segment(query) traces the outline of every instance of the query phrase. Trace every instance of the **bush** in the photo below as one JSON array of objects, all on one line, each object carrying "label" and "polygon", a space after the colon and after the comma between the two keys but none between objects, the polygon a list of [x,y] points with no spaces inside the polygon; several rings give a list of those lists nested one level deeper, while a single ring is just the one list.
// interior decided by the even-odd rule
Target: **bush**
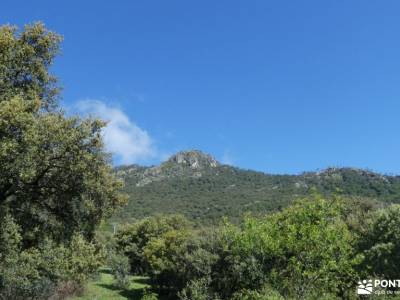
[{"label": "bush", "polygon": [[363,271],[369,274],[375,274],[380,277],[387,278],[400,278],[400,270],[399,266],[400,260],[400,205],[392,205],[385,209],[377,212],[372,221],[368,230],[363,237],[360,248],[365,256],[365,260],[363,264]]},{"label": "bush", "polygon": [[361,258],[356,255],[353,247],[354,239],[342,218],[342,207],[339,199],[326,200],[316,196],[299,202],[281,212],[268,216],[264,219],[246,218],[241,229],[231,225],[225,225],[223,240],[225,250],[221,256],[226,267],[220,266],[221,274],[216,273],[214,280],[218,281],[218,287],[228,296],[225,291],[237,291],[241,289],[260,290],[263,284],[268,283],[285,297],[305,298],[324,293],[330,293],[343,296],[344,291],[348,291],[353,279],[357,277],[355,269]]},{"label": "bush", "polygon": [[264,287],[261,291],[250,290],[246,290],[236,293],[231,300],[284,300],[284,298],[277,291],[273,289],[268,287]]},{"label": "bush", "polygon": [[144,294],[142,298],[142,300],[158,300],[158,298],[157,294],[154,293],[146,289],[144,292]]},{"label": "bush", "polygon": [[84,291],[84,287],[81,285],[73,281],[63,281],[58,284],[49,300],[55,300],[68,299],[72,296],[77,295],[82,295]]},{"label": "bush", "polygon": [[86,241],[80,235],[75,235],[69,245],[55,245],[53,242],[46,240],[36,248],[32,248],[25,250],[21,250],[21,246],[19,242],[19,227],[13,222],[12,218],[6,217],[2,223],[4,225],[0,229],[0,243],[2,250],[0,261],[0,298],[17,300],[21,299],[48,299],[51,295],[55,300],[68,293],[73,294],[79,291],[84,282],[95,272],[101,263],[101,256],[97,251],[95,245]]},{"label": "bush", "polygon": [[94,243],[88,242],[80,235],[74,235],[71,242],[67,248],[65,260],[67,267],[65,274],[65,279],[74,281],[78,283],[83,283],[96,273],[104,261],[104,254]]},{"label": "bush", "polygon": [[111,268],[111,272],[115,278],[116,286],[121,289],[125,289],[129,287],[130,283],[129,277],[130,269],[129,259],[125,256],[121,254],[115,253],[111,253],[109,258],[108,260],[108,264]]},{"label": "bush", "polygon": [[39,270],[42,263],[42,259],[39,251],[35,250],[27,251],[21,251],[21,242],[20,227],[15,223],[13,218],[9,215],[4,215],[0,220],[1,225],[0,228],[0,298],[9,299],[29,299],[29,297],[36,298],[44,298],[50,294],[50,290],[54,287],[55,283],[40,274]]},{"label": "bush", "polygon": [[177,292],[186,286],[189,281],[200,278],[210,276],[212,271],[212,267],[217,259],[214,254],[207,250],[207,246],[204,239],[199,238],[195,231],[171,230],[148,243],[144,250],[144,255],[149,264],[150,272],[153,282],[161,288],[166,288],[173,292]]},{"label": "bush", "polygon": [[169,216],[157,216],[146,218],[130,225],[126,225],[120,229],[116,235],[117,251],[125,254],[129,259],[131,270],[134,274],[145,275],[147,274],[150,268],[149,264],[144,254],[144,249],[148,243],[164,234],[165,233],[172,230],[181,230],[189,228],[189,223],[183,216],[177,215],[171,215]]},{"label": "bush", "polygon": [[39,299],[48,298],[52,293],[57,283],[40,272],[40,267],[43,262],[39,251],[35,250],[30,251],[24,251],[20,253],[15,253],[6,257],[1,267],[0,274],[1,279],[0,296],[5,299],[12,299],[16,300],[23,299]]},{"label": "bush", "polygon": [[210,278],[203,277],[205,278],[202,278],[190,281],[186,287],[180,292],[178,294],[179,299],[184,300],[215,300],[220,299],[215,295],[213,295],[212,291],[209,286],[210,282]]}]

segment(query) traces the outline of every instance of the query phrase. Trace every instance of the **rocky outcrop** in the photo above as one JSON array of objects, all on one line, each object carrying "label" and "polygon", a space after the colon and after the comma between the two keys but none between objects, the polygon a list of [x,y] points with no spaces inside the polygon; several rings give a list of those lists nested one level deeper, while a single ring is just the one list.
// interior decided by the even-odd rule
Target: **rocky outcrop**
[{"label": "rocky outcrop", "polygon": [[192,150],[188,151],[183,151],[179,152],[168,159],[166,163],[170,163],[174,164],[174,163],[190,167],[190,168],[195,169],[213,168],[218,166],[219,162],[214,159],[211,155],[204,153],[198,150]]},{"label": "rocky outcrop", "polygon": [[156,181],[161,181],[170,178],[185,176],[183,177],[197,178],[202,177],[205,172],[209,173],[214,171],[217,167],[221,165],[219,162],[210,155],[197,150],[190,150],[188,151],[182,151],[177,153],[164,162],[159,166],[155,166],[142,169],[138,169],[137,166],[132,166],[132,171],[128,169],[123,169],[124,174],[134,173],[137,178],[136,186],[143,186]]}]

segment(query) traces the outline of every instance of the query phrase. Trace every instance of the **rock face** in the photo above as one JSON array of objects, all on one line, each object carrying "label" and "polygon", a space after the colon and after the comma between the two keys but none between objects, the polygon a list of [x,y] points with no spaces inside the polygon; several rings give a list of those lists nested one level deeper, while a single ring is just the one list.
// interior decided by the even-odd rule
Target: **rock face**
[{"label": "rock face", "polygon": [[168,159],[167,163],[174,163],[186,166],[188,166],[193,169],[197,169],[210,168],[208,167],[214,168],[218,166],[219,162],[215,160],[212,156],[204,153],[198,150],[191,150],[189,151],[183,151],[179,152]]},{"label": "rock face", "polygon": [[156,181],[160,181],[165,179],[184,176],[185,177],[197,178],[202,177],[204,172],[208,172],[212,171],[218,167],[221,164],[211,156],[198,150],[191,150],[187,151],[181,151],[172,156],[166,161],[159,166],[156,166],[145,169],[137,183],[136,186],[140,187]]}]

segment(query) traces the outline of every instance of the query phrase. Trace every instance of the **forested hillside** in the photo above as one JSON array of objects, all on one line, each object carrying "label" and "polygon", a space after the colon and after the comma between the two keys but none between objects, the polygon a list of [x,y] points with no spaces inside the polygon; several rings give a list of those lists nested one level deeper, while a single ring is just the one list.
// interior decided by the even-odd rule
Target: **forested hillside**
[{"label": "forested hillside", "polygon": [[383,205],[400,202],[400,176],[393,176],[381,175],[370,171],[351,168],[330,168],[320,172],[310,172],[297,175],[272,175],[220,164],[210,156],[199,151],[183,151],[173,156],[159,166],[153,167],[146,167],[134,165],[116,168],[116,174],[126,182],[124,190],[129,196],[129,204],[116,214],[114,221],[137,219],[159,213],[181,213],[194,220],[204,222],[220,220],[221,216],[228,216],[234,219],[238,219],[246,212],[261,215],[271,211],[279,210],[285,207],[295,199],[312,193],[316,191],[324,195],[339,194],[357,198]]}]

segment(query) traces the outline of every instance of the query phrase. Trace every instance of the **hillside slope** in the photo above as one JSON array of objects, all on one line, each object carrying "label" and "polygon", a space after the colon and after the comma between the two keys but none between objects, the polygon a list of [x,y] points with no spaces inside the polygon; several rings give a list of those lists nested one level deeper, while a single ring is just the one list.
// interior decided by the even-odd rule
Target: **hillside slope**
[{"label": "hillside slope", "polygon": [[205,223],[218,220],[224,215],[235,219],[242,216],[246,212],[257,214],[262,214],[285,207],[296,198],[304,196],[310,193],[315,189],[324,194],[339,193],[353,197],[361,197],[383,203],[400,202],[400,177],[381,175],[370,171],[351,168],[330,168],[320,172],[310,172],[297,175],[274,175],[242,169],[221,164],[209,155],[198,151],[194,150],[179,152],[159,166],[149,167],[144,167],[136,165],[117,167],[116,172],[125,182],[125,191],[129,196],[129,201],[127,206],[117,212],[113,219],[117,221],[125,221],[159,213],[182,213],[191,219]]}]

